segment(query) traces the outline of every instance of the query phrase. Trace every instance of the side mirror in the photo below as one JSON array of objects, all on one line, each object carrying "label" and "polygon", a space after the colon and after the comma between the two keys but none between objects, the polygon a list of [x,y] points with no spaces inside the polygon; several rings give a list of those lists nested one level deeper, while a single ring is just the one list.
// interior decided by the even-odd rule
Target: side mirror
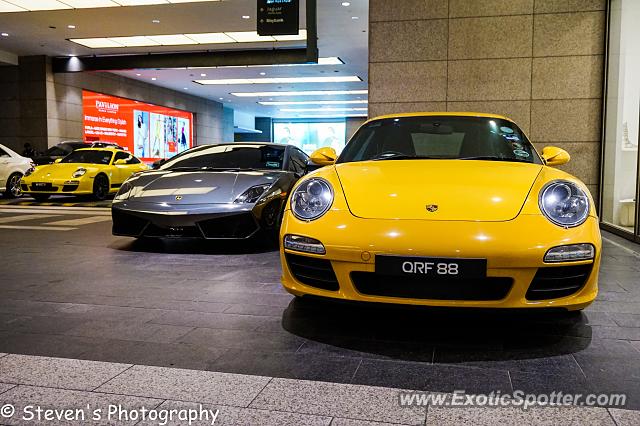
[{"label": "side mirror", "polygon": [[62,160],[62,158],[58,158],[54,160],[54,163],[60,163]]},{"label": "side mirror", "polygon": [[120,159],[116,160],[114,164],[117,165],[125,165],[127,164],[127,160],[125,159]]},{"label": "side mirror", "polygon": [[568,152],[563,149],[553,146],[549,146],[544,148],[543,147],[542,156],[548,166],[557,166],[565,164],[570,161],[570,156]]},{"label": "side mirror", "polygon": [[333,148],[329,147],[323,147],[313,152],[310,157],[311,161],[316,164],[324,166],[334,164],[337,158],[337,153]]}]

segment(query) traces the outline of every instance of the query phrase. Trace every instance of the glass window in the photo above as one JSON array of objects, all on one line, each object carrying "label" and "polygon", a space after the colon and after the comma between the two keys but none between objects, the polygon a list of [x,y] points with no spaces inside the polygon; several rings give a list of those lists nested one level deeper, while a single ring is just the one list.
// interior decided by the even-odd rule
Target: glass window
[{"label": "glass window", "polygon": [[0,149],[0,157],[9,157],[9,154],[1,148]]},{"label": "glass window", "polygon": [[541,160],[531,144],[517,126],[512,122],[495,118],[481,117],[423,116],[382,119],[369,123],[360,129],[349,143],[337,161],[341,163],[345,162],[393,159],[473,159],[496,161],[505,161],[541,164]]},{"label": "glass window", "polygon": [[114,154],[110,151],[81,149],[73,152],[64,158],[62,159],[61,163],[79,163],[98,164],[109,165]]},{"label": "glass window", "polygon": [[637,24],[640,20],[640,3],[636,0],[612,0],[611,5],[607,95],[604,146],[603,177],[601,215],[602,221],[622,230],[632,233],[637,226],[638,150],[640,98],[640,28]]},{"label": "glass window", "polygon": [[321,147],[333,147],[339,154],[345,146],[346,138],[346,125],[344,120],[332,122],[295,122],[275,121],[273,124],[273,142],[292,145],[309,154]]},{"label": "glass window", "polygon": [[285,147],[272,145],[247,144],[235,143],[236,144],[202,146],[185,152],[168,161],[160,167],[160,170],[203,169],[238,169],[281,170],[284,164]]}]

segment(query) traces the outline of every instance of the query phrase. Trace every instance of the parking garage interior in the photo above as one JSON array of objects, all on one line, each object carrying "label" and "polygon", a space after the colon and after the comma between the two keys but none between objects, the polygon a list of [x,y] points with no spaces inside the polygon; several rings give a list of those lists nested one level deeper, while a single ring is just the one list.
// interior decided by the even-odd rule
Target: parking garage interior
[{"label": "parking garage interior", "polygon": [[[0,424],[197,424],[274,425],[579,424],[635,425],[640,422],[640,224],[638,164],[639,51],[634,23],[640,8],[634,0],[179,0],[0,0],[0,305]],[[485,257],[483,279],[542,249],[547,267],[546,237],[595,248],[587,258],[576,258],[587,275],[569,293],[539,298],[512,303],[514,292],[487,300],[470,295],[479,278],[458,297],[402,296],[401,285],[434,285],[412,277],[370,284],[376,299],[355,285],[346,293],[341,272],[354,263],[360,267],[344,276],[377,272],[380,240],[375,227],[359,223],[376,219],[394,249],[435,262],[449,246]],[[385,158],[349,163],[349,146],[367,142],[378,127],[395,129],[424,117],[440,119],[415,126],[428,136],[445,135],[449,144],[461,132],[456,120],[508,120],[514,127],[499,125],[499,140],[517,144],[515,162],[482,158]],[[558,176],[581,194],[592,214],[571,225],[554,222],[532,182],[518,195],[519,167],[539,167],[531,179]],[[304,217],[315,205],[296,210],[306,199],[295,195],[312,182],[328,186],[332,202],[315,216]],[[430,229],[418,224],[410,202],[394,211],[395,196],[421,195],[420,214],[449,215]],[[494,259],[493,229],[523,216],[537,218],[507,226],[504,249]],[[203,167],[193,159],[230,151],[234,166]],[[514,218],[493,219],[493,205],[519,196]],[[327,215],[336,215],[332,230],[319,236],[311,231]],[[451,161],[450,166],[415,172],[413,162]],[[549,280],[570,286],[580,276],[551,274]],[[555,167],[549,146],[571,155]],[[134,196],[154,199],[154,212],[135,204]],[[292,264],[300,254],[312,255],[316,263]],[[472,206],[493,185],[491,202]],[[457,281],[435,281],[444,295]],[[457,165],[468,159],[479,166],[471,173]],[[197,203],[225,203],[213,213]],[[586,299],[590,270],[595,300]],[[160,212],[170,218],[155,224],[150,217]],[[463,231],[484,221],[477,236]],[[221,217],[229,219],[206,229],[205,222]],[[528,263],[529,281],[542,276]],[[197,217],[186,225],[177,219],[188,214]],[[411,223],[405,236],[393,226]],[[447,203],[462,207],[463,213],[447,211]],[[487,249],[467,248],[469,238]],[[250,225],[234,220],[239,211]],[[375,199],[389,189],[391,199]],[[580,231],[590,222],[597,231]]]}]

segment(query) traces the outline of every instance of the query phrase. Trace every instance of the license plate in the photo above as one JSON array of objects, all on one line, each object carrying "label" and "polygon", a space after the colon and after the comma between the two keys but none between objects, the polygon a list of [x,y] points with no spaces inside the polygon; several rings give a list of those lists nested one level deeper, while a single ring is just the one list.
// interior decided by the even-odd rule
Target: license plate
[{"label": "license plate", "polygon": [[49,188],[50,186],[50,184],[48,183],[38,182],[34,182],[33,185],[34,188]]},{"label": "license plate", "polygon": [[487,263],[487,259],[475,259],[424,257],[411,257],[384,255],[379,255],[375,257],[375,269],[376,273],[388,275],[433,278],[482,278],[486,277]]}]

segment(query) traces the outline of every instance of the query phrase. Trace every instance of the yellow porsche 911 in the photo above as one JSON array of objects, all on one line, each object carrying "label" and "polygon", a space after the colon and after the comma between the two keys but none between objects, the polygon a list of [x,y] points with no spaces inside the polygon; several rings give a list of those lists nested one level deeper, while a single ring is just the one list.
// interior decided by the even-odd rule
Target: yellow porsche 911
[{"label": "yellow porsche 911", "polygon": [[309,295],[357,301],[420,305],[497,308],[556,308],[579,310],[589,305],[597,295],[597,281],[601,251],[601,236],[592,198],[584,184],[571,175],[552,167],[570,161],[569,153],[556,147],[545,147],[540,156],[516,124],[506,117],[475,113],[417,113],[385,116],[368,121],[357,132],[337,159],[332,148],[322,148],[312,155],[312,160],[326,166],[300,179],[291,194],[281,228],[282,282],[287,291],[298,297]]},{"label": "yellow porsche 911", "polygon": [[25,174],[21,181],[22,191],[39,201],[44,201],[52,195],[92,195],[95,200],[103,200],[111,193],[116,193],[125,180],[137,172],[148,170],[148,166],[128,152],[113,148],[83,148],[74,151],[62,159],[52,164],[38,166]]}]

